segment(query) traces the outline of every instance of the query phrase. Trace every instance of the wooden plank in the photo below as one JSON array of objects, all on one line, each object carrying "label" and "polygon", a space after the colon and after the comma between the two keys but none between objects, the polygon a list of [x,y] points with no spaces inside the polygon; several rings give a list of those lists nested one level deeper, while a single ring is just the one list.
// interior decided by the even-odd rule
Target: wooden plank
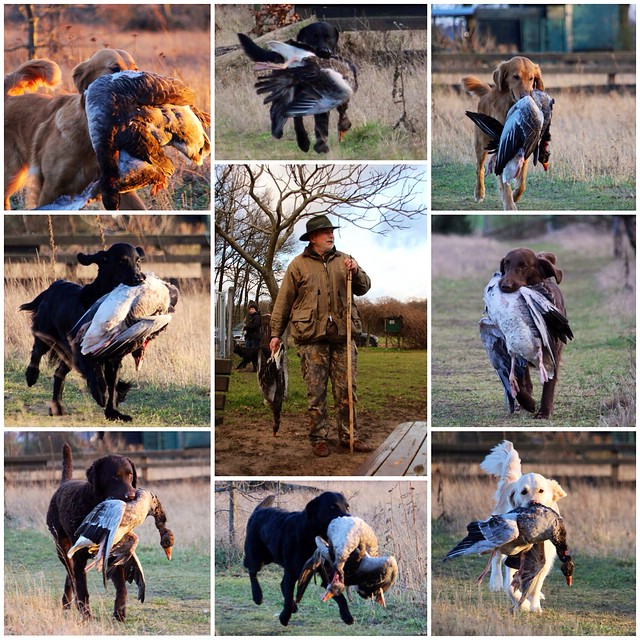
[{"label": "wooden plank", "polygon": [[226,401],[226,393],[229,387],[232,364],[230,359],[215,359],[214,372],[215,370],[215,386],[214,405],[215,425],[221,424],[223,420],[223,413]]},{"label": "wooden plank", "polygon": [[426,444],[427,438],[427,422],[415,421],[400,424],[387,438],[365,461],[354,470],[353,475],[384,475],[399,476],[412,471],[417,464],[422,464],[426,470],[426,462],[428,453]]},{"label": "wooden plank", "polygon": [[387,476],[399,476],[406,475],[412,468],[412,463],[415,457],[416,453],[420,448],[427,437],[427,428],[426,423],[413,422],[393,452],[376,471],[374,475]]},{"label": "wooden plank", "polygon": [[[191,235],[187,234],[159,235],[147,234],[143,235],[133,234],[119,234],[106,236],[109,243],[122,242],[136,246],[141,244],[164,248],[174,245],[191,245],[210,246],[210,237],[203,234]],[[44,234],[25,234],[21,235],[5,235],[5,246],[21,247],[44,246],[49,247],[50,237]],[[54,235],[56,246],[65,246],[74,245],[96,247],[101,241],[94,235],[78,235],[61,234]]]}]

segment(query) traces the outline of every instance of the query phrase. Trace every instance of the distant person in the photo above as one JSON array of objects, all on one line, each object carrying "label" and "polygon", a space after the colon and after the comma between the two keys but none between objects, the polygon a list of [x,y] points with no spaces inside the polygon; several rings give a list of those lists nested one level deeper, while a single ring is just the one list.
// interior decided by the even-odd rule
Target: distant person
[{"label": "distant person", "polygon": [[251,362],[255,361],[253,356],[260,347],[261,339],[261,327],[262,321],[260,312],[255,302],[250,302],[247,308],[247,314],[243,322],[243,328],[245,339],[245,355],[242,360],[238,365],[236,369],[241,369]]},{"label": "distant person", "polygon": [[[349,448],[350,444],[347,375],[347,337],[346,333],[347,271],[352,273],[352,293],[360,296],[367,293],[371,285],[371,280],[352,257],[335,249],[333,230],[337,228],[326,215],[318,215],[308,220],[305,233],[299,239],[309,243],[303,252],[295,257],[287,269],[271,315],[271,352],[278,349],[287,325],[296,344],[301,362],[302,375],[307,388],[308,408],[311,425],[309,436],[314,454],[322,458],[329,455],[328,439],[330,427],[326,403],[329,378],[332,386],[335,407],[339,446]],[[357,348],[353,339],[351,343],[352,356],[353,401],[356,402]],[[354,450],[360,452],[371,451],[372,447],[357,438],[357,419],[354,407]],[[362,326],[355,304],[352,304],[352,330],[354,337],[361,334]]]}]

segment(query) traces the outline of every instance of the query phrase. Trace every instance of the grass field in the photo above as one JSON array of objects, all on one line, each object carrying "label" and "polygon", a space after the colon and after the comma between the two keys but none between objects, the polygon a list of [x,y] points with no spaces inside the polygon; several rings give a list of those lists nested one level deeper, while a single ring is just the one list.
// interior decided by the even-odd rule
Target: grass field
[{"label": "grass field", "polygon": [[[635,127],[628,124],[635,122],[636,97],[628,94],[589,95],[585,92],[564,92],[556,97],[551,128],[551,156],[548,173],[530,163],[526,191],[517,206],[523,210],[636,210],[636,165],[635,160],[636,140]],[[502,208],[495,177],[489,174],[485,176],[486,197],[481,204],[476,203],[473,196],[475,183],[475,154],[473,148],[473,123],[464,115],[466,110],[476,111],[477,98],[440,88],[433,92],[432,129],[432,209],[437,210],[497,210]],[[544,77],[547,90],[553,98],[553,87],[564,83],[565,77]],[[602,113],[616,113],[616,118],[603,118]]]},{"label": "grass field", "polygon": [[112,617],[115,589],[110,581],[105,592],[100,573],[91,570],[88,580],[93,619],[85,622],[75,609],[64,613],[60,605],[66,572],[56,555],[53,539],[46,529],[45,519],[48,502],[57,485],[53,484],[38,487],[5,485],[4,570],[5,635],[55,635],[60,636],[123,635],[209,635],[211,630],[210,609],[210,487],[209,483],[195,482],[190,484],[164,485],[157,491],[168,514],[168,524],[177,538],[170,563],[158,543],[158,534],[151,517],[135,531],[141,539],[137,552],[145,572],[146,595],[144,604],[137,600],[135,586],[129,588],[126,622],[119,623]]},{"label": "grass field", "polygon": [[[613,259],[610,239],[603,240],[596,232],[574,226],[535,240],[500,242],[470,237],[434,236],[432,244],[432,423],[434,427],[531,426],[539,423],[524,411],[509,416],[503,405],[502,388],[479,339],[478,323],[483,311],[482,291],[491,274],[498,268],[500,259],[509,249],[523,243],[534,249],[554,252],[565,275],[561,285],[574,338],[564,349],[556,393],[555,409],[548,425],[560,427],[635,427],[635,280],[632,275],[626,276],[623,261]],[[539,380],[533,375],[535,397],[538,403],[541,393]],[[631,263],[630,274],[635,274],[635,264]]]},{"label": "grass field", "polygon": [[[122,378],[135,383],[122,407],[122,412],[133,416],[135,426],[209,426],[211,422],[210,367],[209,293],[204,291],[194,291],[181,295],[174,318],[166,331],[150,344],[141,371],[136,373],[132,358],[124,358]],[[18,310],[19,305],[34,298],[37,293],[47,287],[45,283],[35,279],[30,285],[10,284],[5,287],[5,358],[4,367],[5,393],[4,406],[6,426],[46,426],[51,428],[114,425],[104,417],[103,411],[94,401],[84,381],[76,371],[67,376],[63,402],[70,415],[51,418],[48,413],[52,390],[54,368],[43,357],[39,381],[32,387],[27,387],[24,376],[32,345],[29,314]]]},{"label": "grass field", "polygon": [[[342,622],[335,601],[321,602],[323,591],[319,583],[311,582],[299,607],[287,627],[281,626],[278,617],[282,607],[282,596],[279,586],[283,570],[275,565],[266,566],[258,575],[264,594],[263,604],[258,606],[253,603],[248,575],[242,565],[244,534],[248,517],[265,492],[236,491],[235,542],[230,544],[228,538],[228,494],[216,492],[216,568],[215,593],[216,613],[215,626],[217,635],[350,636],[426,635],[427,626],[426,565],[427,550],[426,531],[426,482],[306,481],[305,485],[345,493],[353,513],[363,518],[375,530],[381,549],[397,558],[399,570],[398,579],[385,595],[387,607],[383,608],[374,602],[363,600],[353,591],[354,601],[348,605],[355,621],[350,627]],[[299,510],[316,494],[300,490],[280,495],[279,506],[288,510]]]},{"label": "grass field", "polygon": [[[635,576],[636,570],[635,547],[635,489],[594,486],[576,482],[567,487],[568,496],[560,501],[561,512],[566,523],[569,547],[576,566],[573,585],[568,589],[557,563],[544,583],[543,614],[510,613],[507,594],[489,592],[488,575],[479,587],[475,581],[486,565],[487,556],[471,556],[456,558],[443,565],[442,558],[464,536],[466,523],[474,519],[485,518],[489,512],[495,485],[493,481],[443,478],[443,485],[432,487],[432,635],[471,636],[562,636],[635,635]],[[447,509],[442,508],[442,495]]]}]

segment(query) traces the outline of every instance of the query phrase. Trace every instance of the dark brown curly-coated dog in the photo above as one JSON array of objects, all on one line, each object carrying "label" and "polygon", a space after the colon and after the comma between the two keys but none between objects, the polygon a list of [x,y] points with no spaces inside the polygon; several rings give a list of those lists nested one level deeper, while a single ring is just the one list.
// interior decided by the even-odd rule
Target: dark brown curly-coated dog
[{"label": "dark brown curly-coated dog", "polygon": [[[85,569],[89,556],[88,548],[79,549],[70,559],[66,554],[75,542],[75,533],[79,526],[96,505],[109,498],[121,500],[127,502],[136,498],[137,475],[134,463],[127,457],[113,454],[102,457],[94,461],[86,472],[87,480],[72,480],[73,464],[71,448],[66,442],[62,450],[63,460],[61,484],[51,498],[46,520],[49,529],[54,538],[58,555],[67,572],[62,603],[64,609],[70,608],[75,595],[77,608],[87,619],[91,616]],[[121,565],[114,568],[112,579],[116,589],[116,596],[114,608],[114,618],[124,621],[126,609],[126,580],[124,567]]]}]

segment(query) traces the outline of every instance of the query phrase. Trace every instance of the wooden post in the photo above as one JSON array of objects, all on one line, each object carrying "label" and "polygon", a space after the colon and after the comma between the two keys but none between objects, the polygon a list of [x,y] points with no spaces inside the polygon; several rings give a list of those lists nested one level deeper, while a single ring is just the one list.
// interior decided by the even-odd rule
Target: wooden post
[{"label": "wooden post", "polygon": [[347,343],[347,382],[349,413],[349,435],[350,453],[353,454],[354,440],[354,418],[353,395],[352,359],[351,320],[352,298],[352,273],[350,269],[347,270],[347,303],[346,310],[347,316],[346,321]]}]

